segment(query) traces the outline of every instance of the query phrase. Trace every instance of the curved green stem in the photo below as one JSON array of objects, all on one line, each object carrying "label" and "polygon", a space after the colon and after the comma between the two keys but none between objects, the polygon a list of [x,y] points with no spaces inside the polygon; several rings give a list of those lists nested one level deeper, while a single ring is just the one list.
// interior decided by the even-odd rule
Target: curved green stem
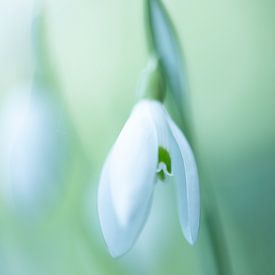
[{"label": "curved green stem", "polygon": [[[216,197],[215,192],[210,181],[208,180],[206,175],[203,169],[203,164],[198,153],[196,151],[195,141],[194,137],[194,133],[191,129],[190,123],[185,120],[184,121],[187,125],[185,133],[194,151],[196,157],[201,178],[201,184],[200,184],[202,191],[205,195],[202,199],[202,210],[205,223],[205,228],[210,242],[211,248],[215,263],[217,274],[222,275],[231,275],[233,271],[230,257],[228,249],[228,245],[224,231],[218,204]],[[192,119],[191,116],[188,118]]]},{"label": "curved green stem", "polygon": [[219,209],[217,208],[217,204],[213,192],[211,192],[210,198],[212,199],[205,203],[205,218],[206,228],[208,232],[212,246],[213,253],[216,260],[217,273],[221,275],[228,275],[232,274],[231,261],[230,263],[229,253],[227,247],[226,239],[224,235],[223,227],[220,216]]},{"label": "curved green stem", "polygon": [[[145,0],[146,14],[146,23],[149,46],[150,51],[155,52],[164,68],[166,81],[171,89],[173,97],[184,107],[180,109],[181,125],[187,138],[191,144],[193,149],[195,148],[193,141],[192,118],[186,91],[187,84],[183,85],[182,77],[186,74],[182,66],[175,66],[179,63],[175,62],[181,58],[180,49],[180,45],[176,37],[176,31],[173,26],[172,21],[162,2],[159,0]],[[202,191],[208,195],[208,200],[203,201],[203,208],[205,216],[205,224],[210,241],[213,255],[215,262],[217,273],[223,275],[227,275],[232,274],[231,264],[229,256],[227,244],[223,229],[222,223],[218,209],[218,205],[216,200],[214,191],[208,182],[207,189],[201,184],[205,189]],[[171,61],[171,53],[176,52],[172,57],[176,55],[178,59],[173,59],[172,65],[167,61]],[[169,47],[164,48],[160,46],[167,42],[170,39]],[[171,80],[176,77],[180,78],[173,84]],[[202,166],[198,160],[199,172],[203,166]],[[198,157],[198,153],[194,155]],[[165,52],[165,50],[170,52]]]},{"label": "curved green stem", "polygon": [[[31,29],[31,35],[32,45],[34,64],[34,68],[33,87],[42,87],[53,88],[56,86],[58,86],[55,79],[52,61],[49,54],[46,29],[45,6],[44,0],[39,0],[35,3],[32,22]],[[43,89],[39,89],[37,90],[43,91]]]},{"label": "curved green stem", "polygon": [[161,102],[163,102],[165,98],[166,92],[166,87],[164,79],[162,72],[160,68],[159,62],[157,58],[153,56],[149,61],[142,75],[140,84],[139,89],[139,93],[142,97],[157,100]]}]

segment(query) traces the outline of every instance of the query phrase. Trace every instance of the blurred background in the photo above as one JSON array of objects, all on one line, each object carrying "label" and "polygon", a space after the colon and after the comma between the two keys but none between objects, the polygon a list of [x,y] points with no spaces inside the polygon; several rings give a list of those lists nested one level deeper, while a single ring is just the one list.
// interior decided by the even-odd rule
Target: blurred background
[{"label": "blurred background", "polygon": [[[17,275],[42,274],[176,274],[218,274],[203,216],[198,243],[193,247],[189,246],[182,235],[178,220],[173,184],[157,186],[149,219],[134,248],[126,255],[118,259],[112,259],[106,248],[100,228],[97,213],[96,196],[100,171],[106,156],[121,129],[137,99],[136,89],[140,74],[147,62],[149,54],[146,40],[144,18],[144,1],[45,0],[43,39],[46,50],[38,62],[33,46],[31,27],[34,15],[35,0],[0,0],[0,184],[1,190],[0,213],[0,274]],[[275,92],[275,2],[271,0],[220,0],[198,1],[163,0],[176,28],[184,53],[188,74],[196,151],[200,160],[201,194],[203,200],[207,200],[207,185],[211,185],[216,197],[223,232],[227,245],[227,256],[231,265],[230,274],[275,274],[275,230],[275,125],[274,120]],[[27,117],[27,128],[21,126],[21,117]],[[43,67],[44,79],[39,71],[39,63]],[[30,106],[31,113],[26,113],[25,105]],[[30,93],[33,100],[28,100]]]}]

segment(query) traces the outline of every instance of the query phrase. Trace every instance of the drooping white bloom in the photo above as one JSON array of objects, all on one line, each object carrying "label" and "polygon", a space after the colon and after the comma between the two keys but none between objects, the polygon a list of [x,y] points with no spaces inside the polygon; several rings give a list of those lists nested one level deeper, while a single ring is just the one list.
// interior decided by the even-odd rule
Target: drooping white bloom
[{"label": "drooping white bloom", "polygon": [[194,244],[198,235],[200,209],[198,175],[195,160],[191,149],[186,139],[180,130],[172,120],[161,103],[155,100],[141,100],[135,107],[107,158],[102,171],[98,193],[98,208],[100,221],[104,237],[112,257],[117,257],[127,252],[133,245],[140,233],[146,221],[151,205],[154,187],[158,180],[163,179],[168,176],[174,176],[177,186],[177,194],[179,218],[182,230],[185,237],[190,244]]},{"label": "drooping white bloom", "polygon": [[62,113],[53,99],[47,92],[41,89],[31,93],[29,87],[19,87],[21,88],[11,92],[6,98],[1,106],[0,115],[0,148],[1,154],[0,159],[1,191],[8,206],[15,210],[16,214],[25,219],[39,220],[55,203],[62,187],[63,175],[63,163],[66,152],[65,123]]}]

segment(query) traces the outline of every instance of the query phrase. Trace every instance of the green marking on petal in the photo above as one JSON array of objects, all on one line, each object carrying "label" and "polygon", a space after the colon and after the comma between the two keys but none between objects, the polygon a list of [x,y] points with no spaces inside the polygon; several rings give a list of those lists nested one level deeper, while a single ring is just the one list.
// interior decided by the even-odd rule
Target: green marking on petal
[{"label": "green marking on petal", "polygon": [[169,152],[164,148],[160,146],[159,145],[158,154],[158,161],[157,174],[160,180],[163,181],[164,181],[167,175],[170,176],[172,175],[172,171],[171,158]]},{"label": "green marking on petal", "polygon": [[159,164],[161,162],[165,164],[166,164],[167,170],[170,174],[171,172],[171,159],[168,151],[164,148],[160,146],[159,147],[158,156],[158,160]]}]

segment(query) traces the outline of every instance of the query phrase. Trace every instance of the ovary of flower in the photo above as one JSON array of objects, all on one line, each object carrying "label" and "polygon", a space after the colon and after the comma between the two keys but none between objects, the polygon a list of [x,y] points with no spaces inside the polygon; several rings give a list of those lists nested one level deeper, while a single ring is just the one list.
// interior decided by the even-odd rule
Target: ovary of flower
[{"label": "ovary of flower", "polygon": [[117,257],[125,253],[131,248],[138,237],[146,221],[151,205],[154,188],[156,183],[168,176],[174,176],[177,186],[177,196],[179,217],[183,233],[189,244],[194,244],[197,238],[199,223],[200,209],[199,188],[197,168],[192,151],[186,139],[180,130],[172,120],[161,103],[157,101],[144,99],[137,103],[107,158],[102,171],[98,193],[98,208],[100,221],[105,241],[112,256]]}]

